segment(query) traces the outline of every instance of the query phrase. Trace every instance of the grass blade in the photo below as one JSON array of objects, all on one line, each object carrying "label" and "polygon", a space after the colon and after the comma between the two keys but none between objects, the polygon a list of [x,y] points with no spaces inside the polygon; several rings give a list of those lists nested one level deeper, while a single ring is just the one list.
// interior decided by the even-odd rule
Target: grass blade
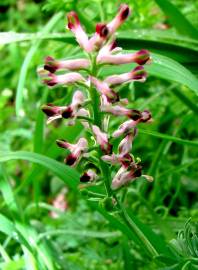
[{"label": "grass blade", "polygon": [[43,155],[37,153],[33,153],[24,151],[18,151],[16,152],[0,152],[0,162],[4,162],[12,160],[27,160],[29,161],[43,166],[50,170],[57,176],[66,183],[69,187],[73,189],[77,189],[77,185],[79,180],[79,174],[73,169],[57,161]]},{"label": "grass blade", "polygon": [[192,146],[197,147],[198,147],[198,141],[192,141],[183,139],[173,136],[161,133],[155,131],[140,129],[138,129],[140,134],[144,134],[153,136],[158,138],[162,138],[162,139],[174,142],[179,144]]},{"label": "grass blade", "polygon": [[[19,79],[17,87],[16,98],[16,113],[18,117],[20,114],[20,110],[22,106],[23,95],[23,91],[25,83],[27,73],[29,65],[32,59],[38,48],[41,43],[41,40],[36,40],[28,52],[22,65],[21,71],[20,72]],[[41,37],[42,35],[51,31],[51,29],[53,29],[55,24],[59,21],[62,16],[62,13],[58,13],[53,17],[52,18],[43,29],[44,30],[40,33]]]},{"label": "grass blade", "polygon": [[198,32],[196,28],[192,25],[180,11],[176,6],[169,1],[167,0],[155,0],[155,1],[162,10],[168,17],[168,19],[172,24],[180,33],[191,37],[196,39],[197,37],[198,39]]}]

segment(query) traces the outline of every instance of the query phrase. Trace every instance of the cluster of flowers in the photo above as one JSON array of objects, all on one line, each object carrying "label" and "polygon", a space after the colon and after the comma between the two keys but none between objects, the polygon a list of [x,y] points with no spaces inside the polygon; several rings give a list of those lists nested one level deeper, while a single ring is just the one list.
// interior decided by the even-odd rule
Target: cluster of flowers
[{"label": "cluster of flowers", "polygon": [[[68,21],[68,27],[74,34],[78,43],[88,57],[84,58],[68,60],[56,60],[48,56],[45,60],[44,68],[39,69],[39,73],[44,83],[51,87],[58,85],[65,85],[74,84],[82,87],[88,90],[87,98],[82,91],[78,90],[74,92],[71,104],[64,106],[56,106],[52,104],[43,105],[42,109],[48,118],[48,123],[56,119],[62,118],[69,119],[68,125],[74,124],[76,119],[81,119],[82,123],[93,135],[97,144],[100,148],[102,153],[99,158],[104,162],[114,165],[121,165],[118,171],[114,176],[111,185],[113,191],[127,184],[142,175],[142,167],[139,159],[135,160],[131,153],[132,143],[137,133],[137,125],[142,122],[145,123],[151,121],[151,114],[148,110],[141,111],[126,108],[128,99],[120,99],[119,94],[112,87],[120,85],[127,82],[135,81],[144,82],[147,75],[143,66],[150,61],[150,55],[148,51],[143,49],[135,53],[127,54],[123,54],[121,48],[117,47],[115,40],[115,33],[119,26],[126,20],[130,13],[130,9],[126,4],[122,4],[115,18],[110,23],[98,23],[96,26],[96,31],[91,38],[88,37],[80,23],[79,19],[76,13],[72,11],[67,15]],[[58,147],[69,149],[70,153],[65,159],[65,163],[71,166],[75,166],[83,156],[89,158],[90,149],[86,138],[80,138],[76,144],[72,144],[64,140],[57,140]],[[122,137],[117,153],[112,153],[113,148],[110,141],[108,134],[104,132],[105,117],[108,113],[117,116],[124,116],[129,119],[121,124],[116,131],[113,132],[112,137]],[[100,68],[104,65],[119,65],[128,63],[134,63],[138,64],[132,71],[124,74],[110,76],[102,80],[98,79],[96,75],[92,72],[94,68]],[[91,167],[80,177],[81,182],[86,182],[96,180],[100,174],[100,169],[94,170]],[[97,108],[87,109],[90,105],[88,101],[91,97],[91,106],[96,106],[97,104],[90,92],[95,91],[96,97],[100,96],[100,103]],[[100,123],[94,117],[95,110],[99,112],[101,120]],[[81,73],[75,72],[80,70],[89,75],[85,78]],[[63,74],[58,73],[62,70],[70,71]],[[151,177],[144,176],[150,181]],[[88,120],[94,118],[92,122]]]}]

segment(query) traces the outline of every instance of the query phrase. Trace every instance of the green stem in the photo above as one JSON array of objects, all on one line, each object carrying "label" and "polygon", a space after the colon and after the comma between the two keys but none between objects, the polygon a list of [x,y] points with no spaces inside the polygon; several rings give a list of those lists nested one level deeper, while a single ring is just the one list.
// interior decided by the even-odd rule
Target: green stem
[{"label": "green stem", "polygon": [[[93,120],[94,124],[95,124],[102,129],[102,122],[100,108],[100,99],[99,95],[96,90],[91,83],[90,86],[89,92],[90,94],[93,113]],[[102,162],[101,157],[103,154],[101,150],[99,153],[100,166],[104,179],[104,183],[108,197],[112,196],[112,191],[110,185],[110,174],[108,165],[103,161]],[[97,67],[96,58],[94,55],[91,60],[92,61],[92,65],[90,75],[95,76],[97,76],[97,71],[98,71]]]},{"label": "green stem", "polygon": [[115,194],[114,197],[116,200],[121,211],[120,214],[121,217],[131,230],[135,233],[139,240],[143,245],[150,255],[152,257],[158,256],[159,255],[155,248],[153,246],[144,234],[138,227],[135,223],[129,216],[127,212],[120,201],[117,198]]}]

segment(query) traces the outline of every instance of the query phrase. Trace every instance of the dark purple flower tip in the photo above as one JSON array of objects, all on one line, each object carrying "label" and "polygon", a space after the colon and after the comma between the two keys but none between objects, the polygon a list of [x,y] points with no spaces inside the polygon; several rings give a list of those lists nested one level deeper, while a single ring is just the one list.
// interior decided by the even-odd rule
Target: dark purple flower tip
[{"label": "dark purple flower tip", "polygon": [[123,156],[122,155],[121,164],[126,168],[128,168],[133,161],[133,160],[132,156],[128,153],[126,154]]},{"label": "dark purple flower tip", "polygon": [[51,117],[57,114],[58,112],[59,114],[59,109],[58,107],[53,105],[54,104],[48,103],[50,104],[44,105],[42,106],[41,109],[48,117]]},{"label": "dark purple flower tip", "polygon": [[90,176],[86,171],[80,178],[80,182],[81,182],[85,183],[90,181]]},{"label": "dark purple flower tip", "polygon": [[62,148],[67,149],[68,148],[68,144],[66,140],[62,139],[63,140],[56,140],[57,145]]},{"label": "dark purple flower tip", "polygon": [[107,27],[106,24],[100,23],[99,22],[96,26],[96,32],[101,36],[99,37],[106,38],[107,37],[109,32]]},{"label": "dark purple flower tip", "polygon": [[121,7],[119,9],[120,13],[120,17],[121,21],[122,21],[126,20],[130,13],[130,10],[128,6],[129,5],[123,4],[119,6]]},{"label": "dark purple flower tip", "polygon": [[129,116],[128,114],[129,118],[130,118],[134,120],[134,121],[139,120],[142,116],[141,112],[137,110],[133,109],[132,111],[131,109]]},{"label": "dark purple flower tip", "polygon": [[45,58],[45,62],[44,69],[52,73],[55,73],[58,68],[58,66],[54,58],[53,58],[49,56],[48,56]]},{"label": "dark purple flower tip", "polygon": [[52,79],[45,79],[47,80],[43,80],[43,83],[51,87],[57,85],[57,82]]},{"label": "dark purple flower tip", "polygon": [[118,46],[116,40],[114,40],[111,44],[110,51],[111,51],[117,47]]},{"label": "dark purple flower tip", "polygon": [[66,108],[62,113],[62,117],[67,119],[73,117],[73,111],[71,107],[70,106]]},{"label": "dark purple flower tip", "polygon": [[114,103],[119,102],[120,98],[118,94],[119,93],[117,93],[112,90],[110,94],[107,96],[105,97],[107,97],[107,101],[111,103]]},{"label": "dark purple flower tip", "polygon": [[139,66],[135,67],[132,71],[133,77],[134,80],[138,80],[145,79],[147,76],[147,74],[143,66]]},{"label": "dark purple flower tip", "polygon": [[113,146],[112,144],[108,143],[103,146],[101,146],[101,148],[104,154],[108,154],[106,155],[112,154]]},{"label": "dark purple flower tip", "polygon": [[64,162],[66,163],[64,164],[71,166],[75,164],[77,158],[75,158],[77,157],[72,154],[70,154],[66,157],[68,158],[65,158]]},{"label": "dark purple flower tip", "polygon": [[133,175],[135,177],[140,177],[142,174],[142,166],[141,165],[137,165],[137,167],[134,172]]},{"label": "dark purple flower tip", "polygon": [[136,53],[136,55],[135,62],[140,65],[143,65],[147,63],[148,61],[149,63],[150,58],[150,54],[148,50],[143,49],[139,51]]}]

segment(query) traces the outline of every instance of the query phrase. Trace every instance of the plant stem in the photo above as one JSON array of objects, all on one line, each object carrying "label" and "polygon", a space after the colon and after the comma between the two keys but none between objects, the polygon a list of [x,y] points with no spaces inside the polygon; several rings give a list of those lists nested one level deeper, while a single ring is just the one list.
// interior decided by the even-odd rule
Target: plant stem
[{"label": "plant stem", "polygon": [[135,233],[139,240],[143,245],[147,251],[150,255],[152,257],[158,256],[159,255],[155,248],[153,246],[144,234],[138,227],[135,223],[129,216],[127,212],[120,201],[118,199],[115,194],[114,197],[116,199],[118,206],[121,211],[120,210],[120,215],[121,217],[131,230]]}]

